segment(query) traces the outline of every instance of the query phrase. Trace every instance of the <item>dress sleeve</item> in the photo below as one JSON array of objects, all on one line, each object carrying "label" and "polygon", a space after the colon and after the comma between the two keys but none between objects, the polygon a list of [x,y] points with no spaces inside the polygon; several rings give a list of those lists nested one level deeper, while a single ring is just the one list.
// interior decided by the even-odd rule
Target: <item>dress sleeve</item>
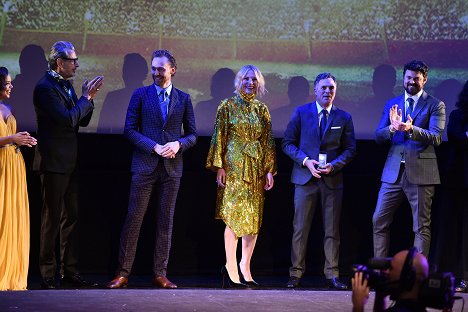
[{"label": "dress sleeve", "polygon": [[270,172],[274,175],[276,175],[277,171],[276,157],[275,144],[274,138],[272,132],[271,116],[266,105],[263,106],[261,119],[263,122],[263,127],[264,131],[262,132],[261,143],[264,154],[263,162],[264,172],[266,174]]},{"label": "dress sleeve", "polygon": [[225,159],[227,140],[228,116],[229,116],[227,107],[225,99],[218,106],[213,135],[211,140],[210,147],[207,158],[206,163],[206,168],[215,171],[220,168],[225,168]]}]

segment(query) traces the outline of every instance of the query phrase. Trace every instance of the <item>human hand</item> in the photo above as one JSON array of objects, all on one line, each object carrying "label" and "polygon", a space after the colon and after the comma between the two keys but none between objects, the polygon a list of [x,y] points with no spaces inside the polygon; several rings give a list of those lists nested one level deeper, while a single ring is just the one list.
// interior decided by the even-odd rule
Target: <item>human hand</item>
[{"label": "human hand", "polygon": [[97,76],[89,82],[86,78],[82,86],[82,95],[90,100],[92,100],[96,95],[103,83],[104,77],[105,76]]},{"label": "human hand", "polygon": [[394,124],[392,123],[396,121],[402,122],[402,110],[400,109],[398,109],[398,104],[397,106],[396,104],[392,106],[389,112],[389,115],[390,123]]},{"label": "human hand", "polygon": [[178,141],[172,141],[174,142],[169,142],[162,146],[160,155],[163,157],[168,158],[175,158],[175,156],[179,150],[180,148],[180,142]]},{"label": "human hand", "polygon": [[352,288],[352,294],[353,312],[357,312],[364,311],[364,306],[367,302],[369,298],[370,289],[367,284],[368,284],[367,279],[363,278],[363,272],[356,272],[354,276],[351,280]]},{"label": "human hand", "polygon": [[11,139],[13,143],[19,146],[26,146],[31,147],[37,144],[37,140],[28,133],[29,132],[24,131],[23,132],[19,132],[11,136]]},{"label": "human hand", "polygon": [[153,149],[156,154],[161,155],[162,149],[162,145],[156,144]]},{"label": "human hand", "polygon": [[268,172],[266,176],[266,183],[264,187],[265,190],[269,190],[273,188],[274,182],[273,174],[270,172]]},{"label": "human hand", "polygon": [[304,164],[310,171],[314,177],[319,178],[321,178],[320,174],[322,173],[320,171],[316,169],[315,165],[317,165],[320,163],[317,161],[310,158],[306,160]]},{"label": "human hand", "polygon": [[225,187],[226,177],[226,173],[224,169],[222,168],[220,168],[217,170],[217,174],[216,181],[218,185],[219,186],[224,188]]},{"label": "human hand", "polygon": [[317,170],[322,174],[328,174],[333,171],[334,168],[332,164],[330,163],[328,163],[324,166],[326,167],[319,167]]},{"label": "human hand", "polygon": [[399,124],[399,128],[396,129],[400,131],[404,131],[406,132],[412,130],[412,125],[413,121],[410,115],[407,116],[407,121],[403,123],[403,122]]}]

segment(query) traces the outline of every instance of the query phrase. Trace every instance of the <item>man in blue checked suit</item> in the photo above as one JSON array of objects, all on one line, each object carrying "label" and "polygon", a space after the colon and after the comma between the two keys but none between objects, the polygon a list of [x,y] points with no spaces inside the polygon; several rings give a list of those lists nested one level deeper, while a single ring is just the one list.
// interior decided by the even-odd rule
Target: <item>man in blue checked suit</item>
[{"label": "man in blue checked suit", "polygon": [[157,206],[152,208],[156,209],[157,222],[153,266],[153,286],[163,288],[176,288],[176,285],[168,280],[166,275],[171,243],[174,210],[183,169],[182,153],[195,144],[197,137],[194,114],[190,96],[176,88],[172,84],[172,78],[177,70],[176,60],[168,50],[158,50],[153,53],[152,64],[153,85],[137,89],[132,96],[127,113],[124,134],[134,146],[134,151],[131,169],[132,175],[128,212],[121,234],[119,258],[119,266],[116,277],[107,285],[108,289],[126,287],[133,264],[140,228],[153,191],[157,192]]},{"label": "man in blue checked suit", "polygon": [[[352,119],[350,114],[333,105],[336,89],[336,78],[329,73],[321,73],[315,79],[314,86],[316,97],[316,102],[306,104],[297,108],[293,114],[285,132],[282,144],[282,149],[294,162],[291,179],[295,186],[294,202],[295,206],[291,255],[292,266],[289,271],[290,277],[286,287],[293,288],[299,286],[301,278],[305,271],[305,258],[309,233],[313,217],[319,201],[322,211],[324,226],[324,248],[325,256],[324,273],[329,287],[337,289],[347,289],[346,285],[339,281],[339,253],[340,237],[339,228],[342,203],[343,185],[343,174],[342,170],[354,157],[356,153],[356,146]],[[323,164],[319,164],[320,154],[327,155],[327,161]]]},{"label": "man in blue checked suit", "polygon": [[376,131],[376,143],[390,143],[390,148],[381,179],[382,183],[373,217],[374,256],[379,257],[387,257],[389,250],[389,243],[390,225],[393,220],[394,214],[406,196],[411,207],[413,220],[414,244],[418,251],[427,257],[429,252],[431,235],[430,229],[431,215],[431,206],[436,184],[440,184],[435,148],[442,142],[442,136],[445,126],[445,107],[444,103],[425,92],[423,88],[427,81],[428,67],[424,62],[414,60],[405,65],[403,71],[403,86],[405,90],[404,94],[390,100],[386,104],[380,121]]}]

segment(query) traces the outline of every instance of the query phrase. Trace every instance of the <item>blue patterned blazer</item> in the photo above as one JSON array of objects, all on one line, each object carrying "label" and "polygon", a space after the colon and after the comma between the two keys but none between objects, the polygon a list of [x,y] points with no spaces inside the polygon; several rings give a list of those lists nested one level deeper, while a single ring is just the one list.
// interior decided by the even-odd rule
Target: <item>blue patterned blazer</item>
[{"label": "blue patterned blazer", "polygon": [[[173,87],[170,97],[167,120],[164,121],[159,102],[156,89],[154,85],[149,85],[135,90],[131,98],[127,112],[124,130],[124,134],[134,146],[134,150],[131,168],[133,173],[146,174],[151,174],[155,169],[159,161],[163,161],[169,177],[182,177],[183,165],[182,153],[196,143],[197,137],[195,120],[192,103],[189,95]],[[179,140],[181,147],[175,158],[171,159],[161,157],[154,152],[154,148],[156,144],[164,145],[168,142]]]}]

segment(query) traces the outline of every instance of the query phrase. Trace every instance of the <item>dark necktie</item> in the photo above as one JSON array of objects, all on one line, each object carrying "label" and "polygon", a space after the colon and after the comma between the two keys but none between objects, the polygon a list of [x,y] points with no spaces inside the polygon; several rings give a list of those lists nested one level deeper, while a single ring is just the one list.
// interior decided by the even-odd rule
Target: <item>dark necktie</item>
[{"label": "dark necktie", "polygon": [[320,122],[320,134],[321,140],[323,137],[326,129],[328,118],[328,111],[325,109],[323,109],[322,112],[322,118]]},{"label": "dark necktie", "polygon": [[407,120],[407,116],[410,115],[410,117],[413,111],[413,107],[414,101],[412,98],[408,98],[407,100],[408,104],[408,106],[406,110],[405,118],[405,122]]},{"label": "dark necktie", "polygon": [[167,116],[168,109],[167,96],[166,92],[163,88],[159,94],[159,99],[161,110],[162,111],[163,119],[166,120]]}]

